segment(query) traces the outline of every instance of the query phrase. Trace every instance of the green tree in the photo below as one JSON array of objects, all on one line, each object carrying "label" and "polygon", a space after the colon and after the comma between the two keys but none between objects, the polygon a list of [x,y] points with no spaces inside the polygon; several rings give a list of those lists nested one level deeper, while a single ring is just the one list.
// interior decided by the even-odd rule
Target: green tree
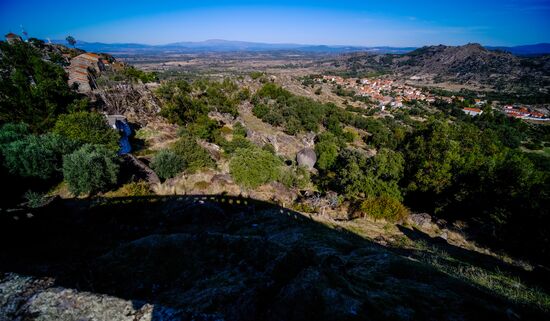
[{"label": "green tree", "polygon": [[151,167],[157,174],[161,179],[166,179],[174,177],[185,169],[185,160],[180,156],[174,152],[170,150],[161,150],[154,156],[151,162]]},{"label": "green tree", "polygon": [[101,145],[96,145],[86,144],[76,151],[63,157],[63,176],[68,185],[69,191],[75,195],[88,194],[103,190],[107,187],[116,183],[118,178],[119,166],[117,160],[117,156],[115,152]]},{"label": "green tree", "polygon": [[267,151],[261,149],[257,147],[243,149],[237,149],[230,161],[230,170],[231,174],[237,183],[247,188],[255,188],[263,184],[276,180],[280,177],[282,162],[279,158]]},{"label": "green tree", "polygon": [[350,149],[343,149],[339,155],[335,167],[335,178],[333,183],[338,191],[350,198],[363,198],[369,196],[386,196],[401,200],[402,196],[398,183],[403,175],[403,171],[404,161],[401,153],[386,149],[380,150],[376,156],[368,157],[359,151]]},{"label": "green tree", "polygon": [[323,170],[327,170],[331,168],[335,163],[338,156],[339,148],[337,139],[333,134],[329,132],[325,132],[318,136],[318,141],[315,145],[315,151],[318,156],[318,159],[316,165],[319,169]]},{"label": "green tree", "polygon": [[2,146],[10,143],[14,141],[22,139],[29,134],[29,128],[27,124],[21,123],[16,124],[14,123],[8,123],[3,125],[0,129],[0,150]]},{"label": "green tree", "polygon": [[427,125],[426,128],[416,133],[405,147],[407,163],[407,177],[409,180],[408,188],[412,191],[420,191],[424,192],[431,191],[439,194],[453,183],[453,166],[461,161],[460,148],[460,143],[453,139],[453,132],[451,126],[444,122],[436,121]]},{"label": "green tree", "polygon": [[53,130],[56,133],[80,144],[98,144],[107,146],[111,150],[118,150],[119,146],[118,144],[120,137],[117,131],[116,131],[109,126],[104,116],[98,113],[92,112],[77,112],[75,113],[61,115],[58,119]]},{"label": "green tree", "polygon": [[0,124],[9,122],[18,123],[22,122],[28,124],[31,131],[36,132],[42,132],[50,128],[58,115],[66,112],[68,106],[76,97],[67,84],[68,79],[66,73],[61,66],[51,62],[47,53],[42,53],[28,43],[18,42],[11,44],[4,42],[0,42]]},{"label": "green tree", "polygon": [[75,47],[76,43],[76,39],[70,35],[66,37],[66,40],[69,45],[73,46],[73,48]]}]

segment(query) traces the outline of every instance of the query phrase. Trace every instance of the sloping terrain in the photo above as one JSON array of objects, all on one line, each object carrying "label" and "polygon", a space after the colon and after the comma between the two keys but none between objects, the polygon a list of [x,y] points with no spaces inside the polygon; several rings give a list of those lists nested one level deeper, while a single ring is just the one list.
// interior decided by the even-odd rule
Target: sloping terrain
[{"label": "sloping terrain", "polygon": [[105,200],[57,200],[45,208],[32,212],[11,212],[1,214],[0,235],[2,244],[11,244],[0,252],[0,293],[0,320],[297,320],[541,320],[549,316],[534,307],[519,305],[420,262],[410,250],[392,250],[340,228],[333,228],[289,210],[255,200],[219,195],[128,198]]},{"label": "sloping terrain", "polygon": [[507,52],[487,50],[478,44],[470,44],[462,46],[443,46],[445,45],[423,47],[403,55],[385,55],[351,54],[336,62],[336,65],[354,73],[360,73],[379,72],[392,73],[400,77],[435,83],[447,82],[506,91],[529,91],[547,93],[550,86],[550,56],[532,57],[519,57]]}]

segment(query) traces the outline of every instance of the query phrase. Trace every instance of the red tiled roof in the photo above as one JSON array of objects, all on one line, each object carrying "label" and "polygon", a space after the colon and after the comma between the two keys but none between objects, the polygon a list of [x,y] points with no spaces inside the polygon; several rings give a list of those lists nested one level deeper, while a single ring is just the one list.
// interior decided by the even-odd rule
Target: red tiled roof
[{"label": "red tiled roof", "polygon": [[477,108],[466,107],[462,109],[465,110],[466,110],[474,112],[479,112],[477,113],[481,112],[481,109]]}]

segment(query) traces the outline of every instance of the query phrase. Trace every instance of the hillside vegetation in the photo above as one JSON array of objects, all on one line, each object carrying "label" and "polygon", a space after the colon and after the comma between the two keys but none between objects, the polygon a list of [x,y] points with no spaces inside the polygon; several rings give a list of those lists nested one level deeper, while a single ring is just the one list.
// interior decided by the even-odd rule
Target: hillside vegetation
[{"label": "hillside vegetation", "polygon": [[[336,320],[431,320],[544,319],[550,312],[549,286],[550,242],[550,162],[545,154],[532,152],[550,143],[550,127],[508,117],[486,103],[481,114],[471,118],[462,111],[472,100],[407,101],[402,108],[372,106],[371,100],[348,102],[349,95],[327,103],[314,85],[291,85],[263,72],[216,77],[148,73],[129,66],[95,75],[98,85],[85,95],[68,86],[64,68],[67,62],[34,43],[18,42],[12,44],[0,43],[0,153],[2,182],[6,190],[0,203],[0,236],[7,249],[0,254],[0,311],[11,317],[69,319],[62,307],[76,300],[85,304],[68,309],[79,315],[106,313],[141,320],[145,317],[173,320]],[[409,75],[429,70],[457,75],[458,81],[480,81],[477,75],[494,74],[502,63],[513,69],[527,60],[469,45],[461,48],[423,48],[404,56],[364,56],[368,63]],[[129,138],[134,154],[120,155],[120,132],[110,127],[104,114],[123,114],[134,131]],[[534,67],[533,87],[545,83],[548,70]],[[346,60],[362,67],[361,55]],[[296,88],[312,93],[308,97],[296,94]],[[508,77],[524,77],[508,69]]]}]

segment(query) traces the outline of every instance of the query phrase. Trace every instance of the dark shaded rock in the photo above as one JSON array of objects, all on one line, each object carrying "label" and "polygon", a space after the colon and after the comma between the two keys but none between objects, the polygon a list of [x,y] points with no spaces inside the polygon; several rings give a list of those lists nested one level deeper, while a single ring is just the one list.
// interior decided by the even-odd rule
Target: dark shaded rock
[{"label": "dark shaded rock", "polygon": [[429,214],[425,213],[414,213],[409,216],[409,218],[412,222],[413,223],[422,228],[428,228],[432,222],[432,218]]},{"label": "dark shaded rock", "polygon": [[[421,261],[423,252],[402,248],[388,249],[343,228],[325,225],[293,211],[255,200],[228,196],[182,196],[60,200],[35,210],[32,218],[16,221],[0,217],[0,271],[17,272],[0,274],[0,320],[134,320],[138,321],[183,320],[507,320],[507,308],[525,320],[545,320],[549,314],[532,305],[515,303],[463,279],[452,277]],[[445,253],[456,262],[467,262],[472,253],[462,249],[463,255],[445,245]],[[413,240],[424,239],[417,232],[408,229],[402,233]]]}]

